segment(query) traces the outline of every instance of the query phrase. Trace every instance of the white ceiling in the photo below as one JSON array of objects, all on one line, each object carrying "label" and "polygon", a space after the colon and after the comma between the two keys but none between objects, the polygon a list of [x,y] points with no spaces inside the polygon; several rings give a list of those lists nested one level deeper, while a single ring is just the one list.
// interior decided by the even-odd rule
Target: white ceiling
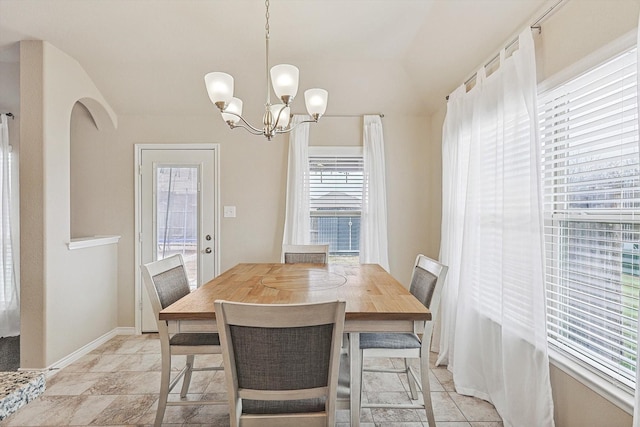
[{"label": "white ceiling", "polygon": [[[444,104],[444,97],[548,6],[549,0],[271,0],[271,63],[289,62],[301,67],[301,89],[316,86],[330,89],[330,113],[339,114],[376,112],[383,108],[385,113],[429,113]],[[203,75],[210,71],[228,71],[236,77],[236,88],[264,93],[264,42],[265,8],[262,0],[0,0],[0,61],[17,61],[15,43],[24,39],[46,40],[78,61],[118,114],[208,114],[213,111],[204,90]],[[367,101],[359,104],[353,98]]]}]

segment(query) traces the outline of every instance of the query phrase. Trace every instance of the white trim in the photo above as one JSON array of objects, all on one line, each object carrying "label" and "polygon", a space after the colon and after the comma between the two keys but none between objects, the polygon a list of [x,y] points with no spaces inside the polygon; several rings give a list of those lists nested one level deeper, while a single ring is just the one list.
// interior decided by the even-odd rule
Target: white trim
[{"label": "white trim", "polygon": [[131,327],[118,327],[87,344],[56,362],[55,362],[45,369],[46,376],[49,377],[78,360],[92,351],[96,349],[116,336],[121,335],[135,335],[135,329]]},{"label": "white trim", "polygon": [[183,144],[177,143],[166,143],[168,144],[160,143],[145,143],[141,144],[135,144],[136,154],[141,150],[164,150],[162,149],[170,150],[174,150],[178,149],[183,150],[194,150],[219,149],[220,144],[216,143],[187,143]]},{"label": "white trim", "polygon": [[634,395],[629,393],[612,383],[607,381],[603,378],[575,361],[550,347],[548,352],[550,364],[554,366],[605,399],[631,415],[634,413]]},{"label": "white trim", "polygon": [[309,156],[320,156],[324,155],[331,156],[363,156],[363,146],[308,146],[308,152]]},{"label": "white trim", "polygon": [[539,96],[552,89],[581,74],[583,74],[600,65],[610,59],[632,48],[637,45],[638,30],[634,29],[583,58],[553,75],[547,78],[538,84],[538,92]]},{"label": "white trim", "polygon": [[91,236],[79,238],[72,238],[68,244],[67,242],[68,249],[71,250],[105,245],[112,244],[117,244],[121,236],[117,235],[103,236],[95,235],[97,236]]},{"label": "white trim", "polygon": [[134,234],[134,317],[135,333],[141,333],[141,319],[139,306],[141,299],[141,294],[139,288],[142,282],[141,276],[142,272],[140,268],[140,235],[141,229],[139,212],[141,204],[140,198],[141,172],[141,154],[142,146],[137,144],[134,147]]}]

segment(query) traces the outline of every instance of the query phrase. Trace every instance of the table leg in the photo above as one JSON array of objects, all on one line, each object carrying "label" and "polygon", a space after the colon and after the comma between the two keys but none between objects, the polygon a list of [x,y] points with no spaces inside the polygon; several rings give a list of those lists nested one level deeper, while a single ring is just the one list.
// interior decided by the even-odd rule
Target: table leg
[{"label": "table leg", "polygon": [[361,382],[362,378],[361,373],[362,363],[359,340],[359,333],[355,333],[351,332],[349,337],[350,345],[349,351],[350,355],[350,404],[351,426],[356,427],[360,425],[360,416]]}]

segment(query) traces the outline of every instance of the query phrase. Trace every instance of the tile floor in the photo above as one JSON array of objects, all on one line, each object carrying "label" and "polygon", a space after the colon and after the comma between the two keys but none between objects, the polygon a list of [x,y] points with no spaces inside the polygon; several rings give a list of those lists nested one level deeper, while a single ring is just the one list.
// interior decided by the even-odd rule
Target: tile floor
[{"label": "tile floor", "polygon": [[[154,420],[160,377],[159,341],[156,334],[145,334],[140,336],[117,336],[89,354],[47,378],[46,390],[43,395],[1,422],[0,426],[107,425],[111,426],[152,425]],[[454,393],[451,374],[444,368],[432,368],[430,374],[432,397],[437,427],[502,427],[502,421],[492,405],[484,401]],[[164,420],[166,426],[229,426],[227,405],[219,405],[167,407]],[[407,380],[395,374],[364,373],[365,399],[373,402],[378,400],[390,402],[407,400],[405,389]],[[364,409],[361,418],[363,427],[427,426],[425,412],[415,410]],[[226,399],[223,372],[200,372],[193,375],[189,399]],[[337,426],[348,426],[350,412],[342,410],[337,415]],[[221,363],[221,356],[202,356],[197,364]],[[375,363],[399,363],[399,360],[383,359]],[[177,399],[180,386],[177,384],[173,398]]]}]

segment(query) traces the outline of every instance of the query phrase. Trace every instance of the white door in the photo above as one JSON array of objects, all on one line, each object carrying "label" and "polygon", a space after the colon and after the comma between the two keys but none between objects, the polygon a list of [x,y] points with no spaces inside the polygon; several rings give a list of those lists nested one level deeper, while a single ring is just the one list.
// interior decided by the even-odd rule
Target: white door
[{"label": "white door", "polygon": [[[202,285],[216,276],[217,255],[216,251],[217,185],[215,181],[216,149],[144,149],[140,150],[139,160],[140,178],[139,182],[140,208],[139,216],[140,244],[140,265],[179,253],[183,256],[192,290]],[[142,332],[157,331],[156,320],[144,285],[140,279],[140,315]]]}]

